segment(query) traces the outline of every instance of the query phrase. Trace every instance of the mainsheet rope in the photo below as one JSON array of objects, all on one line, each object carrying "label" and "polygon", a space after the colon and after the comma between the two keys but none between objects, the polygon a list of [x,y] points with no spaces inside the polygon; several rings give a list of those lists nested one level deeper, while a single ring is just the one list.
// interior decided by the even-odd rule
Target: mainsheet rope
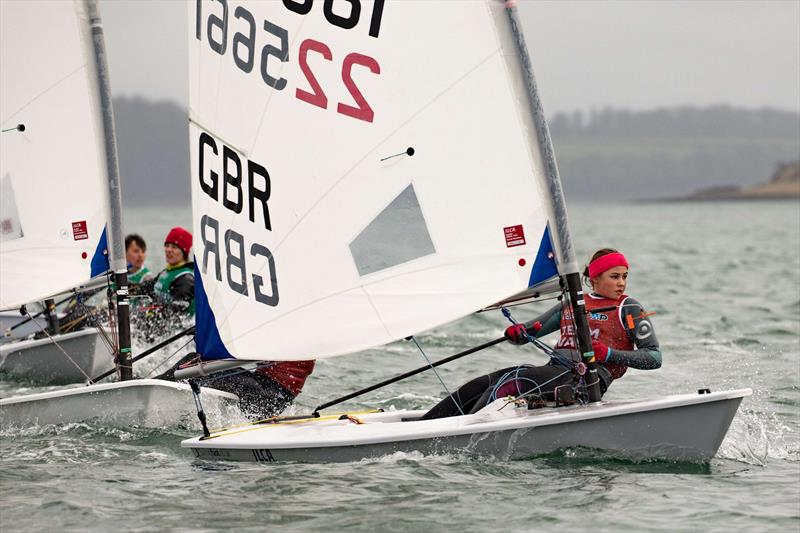
[{"label": "mainsheet rope", "polygon": [[[561,365],[571,369],[574,365],[573,361],[572,361],[563,355],[552,349],[545,351],[541,345],[542,343],[535,337],[530,335],[525,328],[524,334],[528,341],[535,346],[539,347],[547,355],[556,362]],[[511,314],[511,312],[505,307],[501,308],[503,314],[513,325],[517,325],[518,323]],[[563,313],[563,306],[562,308],[562,315]]]},{"label": "mainsheet rope", "polygon": [[26,315],[37,327],[42,329],[45,334],[50,340],[67,358],[80,372],[82,374],[86,377],[87,381],[91,381],[91,378],[70,356],[62,347],[50,334],[47,330],[47,328],[43,326],[34,318],[26,311]]},{"label": "mainsheet rope", "polygon": [[455,401],[455,399],[447,387],[440,375],[436,369],[432,364],[430,360],[414,336],[409,337],[415,344],[419,350],[425,360],[440,382],[440,383],[449,397],[453,398],[453,403],[455,403],[461,415],[465,414],[460,405],[458,401]]},{"label": "mainsheet rope", "polygon": [[168,362],[177,354],[192,342],[195,340],[191,338],[185,343],[178,348],[160,363],[151,369],[146,375],[147,378],[151,377],[154,372],[164,366]]},{"label": "mainsheet rope", "polygon": [[[514,399],[522,399],[527,397],[536,395],[541,397],[542,387],[552,382],[573,371],[575,363],[553,349],[545,353],[550,357],[552,361],[566,368],[566,370],[541,384],[529,378],[520,378],[519,373],[521,370],[532,365],[520,365],[515,369],[504,374],[497,382],[493,389],[491,394],[487,400],[486,405],[497,399],[496,395],[498,390],[504,385],[509,382],[514,381],[517,387],[517,392],[518,396]],[[519,386],[521,381],[526,381],[534,384],[534,388],[523,394],[520,390]],[[500,308],[504,316],[514,325],[518,324],[507,307]],[[524,333],[529,342],[542,349],[537,339],[529,334],[526,327]],[[584,383],[584,379],[582,375],[573,388],[576,392]],[[562,314],[567,307],[565,302],[562,299]]]}]

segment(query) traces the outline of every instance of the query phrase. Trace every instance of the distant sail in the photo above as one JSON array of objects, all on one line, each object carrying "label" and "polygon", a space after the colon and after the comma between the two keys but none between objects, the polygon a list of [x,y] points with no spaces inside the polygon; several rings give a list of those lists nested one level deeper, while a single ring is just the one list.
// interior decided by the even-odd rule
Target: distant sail
[{"label": "distant sail", "polygon": [[109,216],[109,206],[102,125],[96,99],[95,78],[90,27],[81,2],[41,2],[1,1],[0,6],[0,107],[0,172],[3,191],[13,190],[13,197],[0,202],[0,218],[4,234],[0,248],[0,308],[15,307],[77,286],[90,278],[92,260],[96,253],[103,254],[98,245]]},{"label": "distant sail", "polygon": [[556,272],[547,227],[548,200],[543,197],[543,165],[526,105],[526,95],[502,2],[491,0],[465,2],[418,0],[336,3],[287,0],[280,2],[189,2],[190,142],[195,252],[199,272],[197,306],[198,351],[207,359],[233,356],[242,359],[306,359],[354,352],[424,331],[525,292]]}]

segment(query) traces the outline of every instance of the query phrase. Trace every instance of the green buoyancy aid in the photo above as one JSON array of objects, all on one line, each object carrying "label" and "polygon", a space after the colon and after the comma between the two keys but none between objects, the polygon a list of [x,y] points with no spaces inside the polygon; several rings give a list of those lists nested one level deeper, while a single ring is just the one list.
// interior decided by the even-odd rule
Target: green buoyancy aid
[{"label": "green buoyancy aid", "polygon": [[143,279],[151,273],[148,268],[143,266],[139,270],[134,273],[128,273],[128,282],[134,284],[140,284],[145,280]]},{"label": "green buoyancy aid", "polygon": [[[185,263],[179,266],[171,267],[169,266],[158,274],[155,280],[154,287],[155,294],[168,303],[173,300],[170,289],[173,283],[179,278],[186,275],[194,276],[193,263]],[[186,309],[187,314],[194,314],[195,306],[194,298],[192,298],[189,308]]]}]

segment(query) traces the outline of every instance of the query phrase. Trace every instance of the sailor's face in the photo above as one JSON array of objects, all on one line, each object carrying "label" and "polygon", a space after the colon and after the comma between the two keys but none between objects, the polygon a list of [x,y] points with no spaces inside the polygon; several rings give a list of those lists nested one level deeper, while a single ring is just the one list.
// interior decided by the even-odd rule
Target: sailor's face
[{"label": "sailor's face", "polygon": [[590,280],[595,293],[603,297],[616,300],[624,294],[627,284],[628,268],[623,266],[617,266],[605,271],[598,276]]},{"label": "sailor's face", "polygon": [[164,246],[165,258],[167,265],[175,265],[180,263],[184,261],[183,252],[179,247],[171,243],[166,243]]},{"label": "sailor's face", "polygon": [[131,242],[130,246],[126,250],[126,259],[128,264],[131,265],[134,271],[139,270],[142,266],[146,258],[146,252],[135,242]]}]

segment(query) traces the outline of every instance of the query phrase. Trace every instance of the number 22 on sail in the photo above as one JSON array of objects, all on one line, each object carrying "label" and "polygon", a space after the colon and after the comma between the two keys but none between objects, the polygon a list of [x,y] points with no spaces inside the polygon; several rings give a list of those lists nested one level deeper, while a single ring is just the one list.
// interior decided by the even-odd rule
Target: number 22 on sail
[{"label": "number 22 on sail", "polygon": [[[352,77],[354,67],[364,67],[377,76],[381,72],[378,60],[366,54],[344,50],[333,50],[321,39],[308,37],[299,42],[295,52],[290,54],[289,31],[270,20],[261,21],[263,32],[257,32],[258,25],[254,16],[246,7],[236,5],[231,18],[228,0],[196,1],[195,34],[196,40],[208,42],[209,48],[221,56],[231,56],[236,67],[246,74],[252,74],[255,66],[257,46],[261,46],[259,72],[265,85],[276,91],[283,91],[293,83],[295,98],[327,111],[329,102],[328,93],[341,88],[325,86],[318,79],[324,74],[329,74],[331,66],[320,62],[320,58],[336,66],[341,65],[340,80],[355,105],[348,102],[337,102],[336,113],[372,124],[376,113]],[[362,23],[362,6],[360,0],[337,1],[337,10],[349,10],[348,14],[335,13],[333,0],[325,0],[322,9],[325,20],[337,29],[358,31],[366,24]],[[319,7],[312,12],[313,0],[281,0],[287,11],[302,16],[319,16]],[[376,0],[372,5],[368,36],[378,39],[385,0]],[[281,63],[290,62],[290,56],[296,57],[305,80],[304,87],[296,81],[282,77]]]}]

